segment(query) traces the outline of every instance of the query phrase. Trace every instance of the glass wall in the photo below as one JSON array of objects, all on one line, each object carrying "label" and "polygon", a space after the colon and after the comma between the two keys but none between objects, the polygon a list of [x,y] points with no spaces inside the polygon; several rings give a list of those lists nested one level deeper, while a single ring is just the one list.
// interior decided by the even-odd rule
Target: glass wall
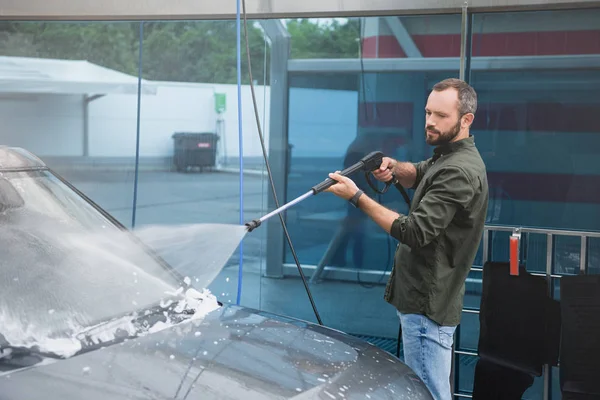
[{"label": "glass wall", "polygon": [[[128,228],[165,228],[154,232],[166,240],[178,240],[184,255],[162,254],[182,273],[193,275],[198,259],[207,256],[194,251],[195,239],[186,237],[184,225],[218,223],[238,226],[241,218],[253,219],[264,213],[263,165],[249,83],[246,47],[242,42],[242,126],[244,163],[240,161],[235,21],[154,21],[150,22],[0,22],[0,116],[3,122],[0,144],[25,148],[35,154]],[[235,249],[225,268],[209,287],[223,303],[237,303],[240,256],[243,250],[243,275],[248,290],[241,291],[240,303],[259,308],[261,256],[265,238],[259,233],[244,242],[244,248]],[[248,28],[259,121],[267,132],[266,118],[269,101],[269,46],[259,22],[250,21]],[[184,165],[177,162],[177,146],[183,142],[173,136],[177,134],[207,134],[194,143],[205,153]],[[222,230],[215,228],[216,242]],[[240,174],[241,164],[246,173]]]},{"label": "glass wall", "polygon": [[[236,21],[156,21],[143,23],[142,42],[142,76],[158,87],[157,95],[142,98],[140,106],[140,155],[136,215],[136,227],[163,225],[174,227],[193,224],[219,224],[240,225],[240,215],[246,221],[259,216],[266,207],[263,203],[263,165],[249,83],[247,55],[242,31],[242,101],[243,164],[239,163],[240,148],[239,144],[236,39]],[[209,287],[222,303],[237,303],[240,257],[243,252],[241,303],[258,308],[259,304],[261,259],[260,255],[264,240],[260,232],[245,239],[243,248],[236,250],[219,276]],[[268,46],[259,23],[249,22],[250,50],[260,124],[264,127],[270,92],[268,88],[269,73]],[[183,254],[168,254],[167,260],[190,275],[194,275],[195,263],[189,261],[190,251]],[[216,236],[229,234],[227,228],[214,228]],[[205,153],[199,153],[199,146],[205,146]],[[246,172],[240,177],[240,164]],[[222,237],[223,243],[228,242],[228,237]]]},{"label": "glass wall", "polygon": [[[292,149],[287,186],[287,201],[296,198],[327,177],[327,173],[343,169],[355,163],[367,153],[378,150],[397,158],[407,160],[420,160],[428,157],[431,151],[424,143],[424,110],[427,93],[435,82],[445,77],[459,77],[459,47],[436,54],[436,42],[426,39],[442,27],[450,34],[460,36],[461,15],[439,16],[390,18],[363,18],[347,20],[343,30],[333,23],[321,20],[321,29],[337,29],[340,35],[331,35],[339,41],[352,28],[354,35],[344,58],[358,60],[342,71],[320,72],[320,59],[310,63],[315,70],[289,73],[289,143]],[[395,344],[398,333],[398,322],[394,309],[383,300],[384,287],[389,275],[396,243],[361,212],[328,192],[300,203],[286,213],[290,235],[302,266],[308,275],[321,271],[310,287],[324,324],[380,343],[384,348],[395,352]],[[416,65],[397,72],[378,71],[372,62],[401,57],[416,60],[425,57],[441,57],[445,62],[424,69]],[[379,194],[370,187],[363,173],[358,172],[352,178],[365,192],[387,207],[406,213],[408,208],[399,192],[393,188],[384,194]],[[284,301],[262,305],[268,310],[315,320],[309,303],[299,296],[300,302],[293,303]],[[290,249],[286,245],[284,274],[294,275],[296,266]],[[394,33],[399,26],[415,34],[403,48]],[[297,44],[293,28],[290,28],[292,55]],[[339,58],[337,51],[327,55],[317,55],[313,57]],[[303,290],[300,282],[294,282],[299,291]],[[376,189],[384,189],[381,183]]]},{"label": "glass wall", "polygon": [[[487,167],[491,196],[486,224],[568,230],[600,231],[599,171],[594,160],[600,148],[594,116],[600,112],[596,91],[599,80],[600,41],[597,23],[600,9],[481,14],[471,15],[466,78],[478,92],[479,105],[472,131]],[[335,30],[338,42],[353,28],[361,46],[347,48],[340,44],[329,55],[318,51],[292,51],[289,78],[289,143],[292,147],[286,201],[292,200],[326,177],[327,172],[343,169],[370,151],[378,150],[403,160],[417,161],[429,156],[432,149],[424,143],[423,133],[425,99],[435,81],[459,75],[460,15],[356,18],[345,22],[344,29],[324,18],[315,25]],[[324,324],[365,338],[394,353],[398,322],[393,309],[382,298],[396,244],[367,218],[340,199],[326,193],[300,203],[287,213],[290,233],[301,264],[308,275],[319,275],[310,285]],[[472,392],[479,331],[479,309],[483,260],[481,248],[468,280],[462,324],[457,336],[456,392],[467,396]],[[553,244],[552,273],[559,276],[580,273],[580,238],[557,235]],[[546,273],[547,237],[541,234],[527,234],[522,239],[522,257],[529,271]],[[308,301],[267,303],[263,294],[263,308],[315,321]],[[402,198],[394,189],[383,195],[375,194],[359,172],[352,178],[376,200],[402,213],[407,210]],[[508,233],[491,233],[490,259],[508,261]],[[597,263],[600,253],[597,239],[587,240],[587,273],[598,273]],[[296,22],[291,28],[291,47],[301,47],[309,22]],[[525,394],[526,399],[543,399],[544,380],[541,376]],[[295,266],[291,251],[286,246],[284,274],[293,277]],[[557,367],[550,372],[552,398],[560,398]],[[560,299],[559,278],[553,278],[554,297]]]},{"label": "glass wall", "polygon": [[[131,225],[133,205],[136,131],[135,118],[137,99],[137,82],[139,35],[136,23],[120,22],[73,23],[31,22],[0,22],[0,61],[3,78],[0,88],[0,114],[4,126],[0,136],[2,145],[22,147],[34,153],[127,226]],[[107,114],[102,112],[114,97],[118,97],[127,113],[128,124],[111,112]],[[113,132],[113,138],[108,139],[105,132]],[[153,96],[150,92],[142,96]]]},{"label": "glass wall", "polygon": [[[183,225],[213,223],[233,225],[259,217],[274,208],[256,123],[259,118],[273,172],[283,177],[278,199],[281,204],[307,192],[331,172],[348,166],[370,151],[378,150],[401,160],[419,161],[432,154],[423,137],[425,100],[435,81],[460,76],[461,15],[442,15],[282,21],[290,37],[290,53],[283,44],[277,51],[257,21],[249,24],[252,69],[258,117],[253,107],[244,42],[242,46],[242,147],[239,140],[235,21],[76,22],[0,22],[0,115],[4,124],[0,138],[3,145],[24,147],[37,155],[127,227],[138,229],[153,226],[177,229]],[[600,149],[594,116],[600,112],[598,96],[600,56],[599,10],[474,14],[470,20],[467,77],[479,94],[479,107],[472,130],[487,166],[491,193],[487,224],[598,231],[600,227],[599,165],[593,161]],[[296,252],[324,324],[368,340],[394,353],[399,324],[393,308],[382,299],[396,244],[362,213],[330,194],[323,193],[298,204],[283,214]],[[270,225],[247,235],[210,288],[223,303],[236,303],[242,277],[241,305],[317,322],[286,241],[268,241]],[[478,338],[481,272],[473,271],[468,278],[464,318],[457,336],[456,391],[467,396],[472,390]],[[553,274],[578,274],[580,243],[576,238],[558,237],[554,245]],[[525,261],[530,271],[546,272],[546,236],[528,234],[524,240]],[[402,213],[408,208],[395,188],[378,195],[360,172],[352,178],[377,201]],[[177,157],[185,142],[214,154],[214,166],[201,168]],[[587,247],[588,273],[599,273],[600,240],[589,240]],[[491,257],[495,260],[507,260],[507,235],[492,234]],[[527,393],[529,399],[542,399],[543,382],[541,377]],[[176,255],[167,259],[185,272],[194,267]],[[558,373],[553,369],[551,385],[558,394]],[[481,250],[475,266],[483,263]],[[191,143],[180,135],[191,134]],[[269,100],[277,94],[276,105]]]},{"label": "glass wall", "polygon": [[[600,51],[599,30],[596,22],[600,16],[600,10],[563,11],[475,14],[472,20],[472,38],[470,81],[477,91],[479,104],[473,127],[478,147],[487,166],[491,194],[488,223],[499,225],[534,227],[550,229],[600,231],[600,200],[596,189],[600,183],[600,171],[594,160],[600,150],[599,129],[593,118],[600,110],[600,102],[596,95],[600,74],[597,68]],[[553,275],[579,274],[580,241],[578,237],[557,236],[554,243]],[[530,272],[546,272],[547,235],[531,234],[524,237],[524,260]],[[458,349],[470,351],[476,350],[479,322],[476,314],[465,314]],[[462,355],[458,367],[458,391],[468,393],[472,390],[474,357]],[[492,234],[491,257],[495,260],[506,260],[508,252],[508,234]],[[593,267],[600,254],[600,249],[593,240],[587,245],[588,273],[597,273]],[[543,377],[539,377],[523,398],[542,399]],[[553,398],[560,398],[557,367],[552,369]],[[559,284],[556,277],[553,283],[555,299],[560,299]],[[480,281],[472,280],[472,290],[480,291]],[[479,304],[475,301],[472,309],[479,309]]]}]

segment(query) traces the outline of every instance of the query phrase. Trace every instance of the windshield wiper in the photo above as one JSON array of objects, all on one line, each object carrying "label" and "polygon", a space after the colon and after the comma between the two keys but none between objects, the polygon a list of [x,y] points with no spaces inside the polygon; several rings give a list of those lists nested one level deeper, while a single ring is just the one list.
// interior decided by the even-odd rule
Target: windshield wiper
[{"label": "windshield wiper", "polygon": [[[70,341],[68,352],[63,354],[59,351],[55,352],[43,350],[38,345],[24,346],[11,345],[0,333],[0,372],[32,366],[48,359],[63,359],[120,343],[126,340],[141,337],[179,324],[192,318],[196,312],[194,305],[189,303],[189,299],[174,295],[144,309],[133,312],[129,312],[94,325],[64,340]],[[219,307],[223,306],[222,302],[217,302]]]},{"label": "windshield wiper", "polygon": [[152,333],[156,330],[162,330],[165,326],[168,327],[174,326],[193,317],[195,310],[191,308],[181,307],[180,298],[164,299],[160,303],[141,310],[119,316],[92,326],[77,334],[75,338],[80,341],[82,348],[75,354],[79,354],[105,347]]},{"label": "windshield wiper", "polygon": [[176,302],[166,307],[159,305],[137,312],[124,315],[95,325],[77,334],[70,340],[78,346],[67,354],[61,354],[57,352],[42,350],[39,345],[34,344],[30,346],[12,345],[0,333],[0,373],[33,366],[49,359],[63,360],[68,358],[104,347],[112,345],[150,333],[154,325],[160,322],[170,325],[175,325],[193,316],[194,310],[185,309],[179,312],[175,311],[177,303]]}]

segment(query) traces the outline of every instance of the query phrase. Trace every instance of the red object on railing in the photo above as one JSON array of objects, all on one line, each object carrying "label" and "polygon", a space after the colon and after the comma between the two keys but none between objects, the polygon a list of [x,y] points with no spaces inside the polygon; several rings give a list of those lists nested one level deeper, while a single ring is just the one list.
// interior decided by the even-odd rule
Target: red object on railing
[{"label": "red object on railing", "polygon": [[519,275],[519,249],[520,233],[514,233],[510,238],[510,274],[515,276]]}]

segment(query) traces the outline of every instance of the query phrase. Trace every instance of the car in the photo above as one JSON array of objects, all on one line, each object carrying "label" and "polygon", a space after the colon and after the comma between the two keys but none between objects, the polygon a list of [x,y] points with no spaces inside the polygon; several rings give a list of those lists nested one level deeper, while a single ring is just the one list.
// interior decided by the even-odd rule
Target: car
[{"label": "car", "polygon": [[433,399],[422,380],[398,358],[366,342],[336,330],[304,321],[232,304],[223,304],[204,287],[195,287],[195,281],[181,274],[134,234],[33,154],[23,148],[0,147],[0,326],[0,399],[23,400],[116,399]]}]

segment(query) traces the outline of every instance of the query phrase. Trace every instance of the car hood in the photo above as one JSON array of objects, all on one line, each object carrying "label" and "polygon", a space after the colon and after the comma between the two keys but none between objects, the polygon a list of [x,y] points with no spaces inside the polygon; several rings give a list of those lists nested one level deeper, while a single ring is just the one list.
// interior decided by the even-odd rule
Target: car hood
[{"label": "car hood", "polygon": [[22,400],[43,398],[48,400],[61,399],[111,400],[116,399],[329,399],[432,399],[422,381],[405,365],[396,358],[374,346],[340,332],[297,320],[236,306],[224,306],[210,313],[203,319],[189,321],[155,333],[59,361],[47,361],[33,367],[16,371],[0,376],[0,399]]}]

